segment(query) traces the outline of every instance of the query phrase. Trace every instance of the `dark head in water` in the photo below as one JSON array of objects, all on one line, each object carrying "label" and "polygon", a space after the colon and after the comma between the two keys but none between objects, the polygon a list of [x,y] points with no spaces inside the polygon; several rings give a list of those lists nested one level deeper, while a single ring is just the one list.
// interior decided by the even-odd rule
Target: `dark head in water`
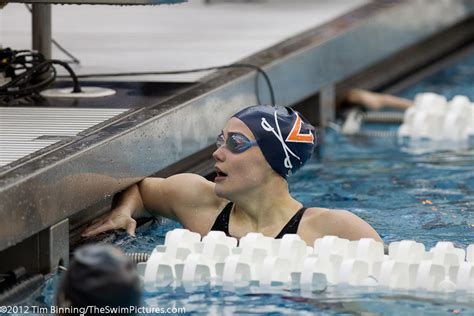
[{"label": "dark head in water", "polygon": [[141,293],[139,278],[134,265],[120,250],[112,246],[96,244],[97,245],[86,245],[76,250],[71,263],[61,282],[57,295],[57,303],[58,307],[77,307],[77,308],[90,306],[105,307],[126,307],[139,305]]}]

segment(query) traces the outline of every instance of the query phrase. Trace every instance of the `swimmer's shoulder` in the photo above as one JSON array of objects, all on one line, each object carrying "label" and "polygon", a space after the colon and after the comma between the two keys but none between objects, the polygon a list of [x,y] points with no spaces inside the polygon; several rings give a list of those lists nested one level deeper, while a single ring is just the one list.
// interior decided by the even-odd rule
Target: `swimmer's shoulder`
[{"label": "swimmer's shoulder", "polygon": [[214,189],[215,183],[206,179],[206,178],[197,174],[189,173],[180,173],[182,174],[177,174],[164,179],[163,185],[163,189],[166,190],[167,196],[176,198],[182,207],[196,207],[219,206],[223,204],[223,200],[216,195]]},{"label": "swimmer's shoulder", "polygon": [[186,228],[204,235],[210,230],[215,219],[228,202],[216,195],[214,190],[215,184],[200,175],[189,173],[183,173],[174,175],[163,180],[163,190],[165,190],[164,196],[171,200],[172,207],[177,220]]},{"label": "swimmer's shoulder", "polygon": [[372,238],[376,240],[381,241],[380,237],[370,225],[356,215],[349,211],[340,209],[317,208],[313,207],[307,209],[303,217],[301,222],[303,230],[302,233],[305,234],[306,239],[310,238],[313,239],[321,238],[327,235],[332,235],[351,240],[356,240],[362,238]]},{"label": "swimmer's shoulder", "polygon": [[315,239],[322,238],[325,234],[325,229],[324,225],[326,213],[333,211],[326,208],[312,207],[308,207],[305,211],[298,228],[298,234],[308,245],[312,246]]},{"label": "swimmer's shoulder", "polygon": [[324,221],[333,218],[333,217],[344,216],[346,216],[342,214],[350,213],[351,212],[345,210],[339,209],[333,209],[318,207],[308,207],[305,212],[304,216],[308,218],[308,220],[316,221],[314,220]]},{"label": "swimmer's shoulder", "polygon": [[306,210],[303,218],[308,222],[308,224],[316,225],[317,227],[321,226],[321,228],[328,228],[327,225],[330,224],[336,224],[340,221],[353,214],[348,211],[340,209],[332,209],[316,207],[311,207]]}]

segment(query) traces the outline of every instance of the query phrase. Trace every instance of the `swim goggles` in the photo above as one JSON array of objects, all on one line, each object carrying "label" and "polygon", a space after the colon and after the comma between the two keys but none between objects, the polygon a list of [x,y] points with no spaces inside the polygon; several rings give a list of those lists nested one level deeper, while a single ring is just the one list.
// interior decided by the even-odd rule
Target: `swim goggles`
[{"label": "swim goggles", "polygon": [[227,139],[225,139],[223,133],[218,135],[216,142],[217,148],[219,148],[224,145],[231,152],[235,154],[242,153],[250,148],[255,145],[257,145],[257,142],[249,140],[245,135],[238,133],[228,133]]}]

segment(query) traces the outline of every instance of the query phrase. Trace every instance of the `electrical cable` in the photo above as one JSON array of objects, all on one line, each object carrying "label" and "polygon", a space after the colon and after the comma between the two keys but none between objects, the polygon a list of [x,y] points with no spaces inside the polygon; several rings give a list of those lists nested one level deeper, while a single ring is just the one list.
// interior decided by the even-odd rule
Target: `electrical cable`
[{"label": "electrical cable", "polygon": [[63,66],[68,72],[73,81],[73,88],[72,93],[79,93],[82,91],[77,76],[69,65],[69,64],[63,61],[59,60],[51,60],[49,61],[53,64],[57,64]]},{"label": "electrical cable", "polygon": [[[34,96],[54,82],[55,78],[65,78],[65,76],[57,76],[56,69],[52,66],[55,64],[62,66],[66,69],[73,81],[73,93],[81,92],[81,88],[78,79],[83,78],[106,77],[131,76],[156,75],[171,75],[200,72],[222,69],[243,68],[249,68],[257,71],[257,73],[262,75],[267,85],[272,106],[275,106],[275,99],[273,87],[270,79],[267,73],[262,69],[255,65],[242,63],[186,70],[151,72],[139,72],[92,74],[76,75],[67,62],[59,60],[46,60],[42,54],[36,52],[25,50],[15,51],[7,48],[0,50],[0,72],[4,72],[11,80],[0,86],[0,102],[9,103],[12,99],[16,99]],[[258,74],[255,79],[255,91],[258,104],[262,104],[260,99]]]},{"label": "electrical cable", "polygon": [[[240,68],[250,68],[256,71],[263,76],[268,87],[272,107],[275,106],[275,99],[273,87],[270,79],[268,75],[264,70],[259,67],[255,65],[242,63],[237,63],[228,65],[200,68],[185,70],[170,71],[148,72],[135,72],[113,73],[107,73],[87,74],[77,75],[77,78],[83,79],[88,78],[105,77],[103,78],[110,77],[137,76],[152,75],[173,75],[190,73],[201,72],[223,69]],[[258,86],[258,75],[256,78],[256,87],[255,85],[257,101],[261,105]],[[58,78],[63,78],[63,76],[58,76]]]},{"label": "electrical cable", "polygon": [[46,60],[42,54],[36,52],[25,50],[16,51],[9,48],[0,49],[0,73],[4,74],[4,82],[0,87],[0,103],[10,104],[14,100],[19,100],[27,98],[35,98],[39,97],[39,93],[53,83],[58,75],[54,65],[60,65],[66,69],[73,81],[73,93],[78,93],[82,91],[77,77],[68,63],[60,60]]}]

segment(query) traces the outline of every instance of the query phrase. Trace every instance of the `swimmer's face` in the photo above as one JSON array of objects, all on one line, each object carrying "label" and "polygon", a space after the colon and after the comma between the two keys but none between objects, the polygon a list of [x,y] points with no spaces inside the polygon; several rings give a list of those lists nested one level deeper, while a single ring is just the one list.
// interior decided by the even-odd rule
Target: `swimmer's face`
[{"label": "swimmer's face", "polygon": [[[216,163],[215,164],[217,176],[215,179],[215,193],[220,197],[228,199],[232,199],[240,195],[245,195],[248,191],[253,191],[257,188],[271,175],[273,171],[267,162],[258,146],[252,146],[240,153],[234,153],[225,145],[221,145],[213,154]],[[227,123],[222,132],[225,140],[233,134],[239,134],[251,141],[255,141],[255,137],[248,127],[243,122],[236,118],[231,118]]]}]

